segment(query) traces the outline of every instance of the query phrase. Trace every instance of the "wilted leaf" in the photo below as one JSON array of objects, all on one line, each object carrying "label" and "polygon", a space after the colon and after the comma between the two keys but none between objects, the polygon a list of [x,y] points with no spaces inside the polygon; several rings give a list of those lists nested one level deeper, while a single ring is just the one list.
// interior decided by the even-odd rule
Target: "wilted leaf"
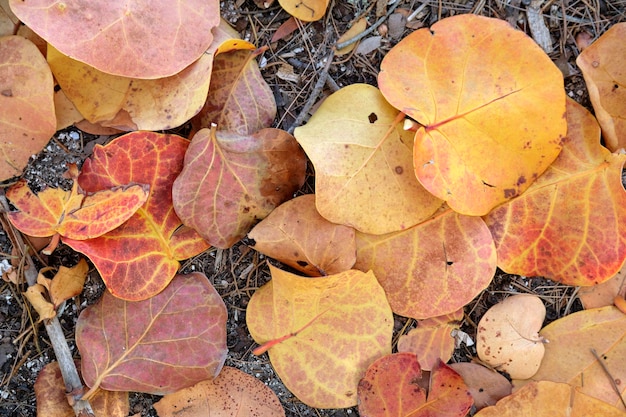
[{"label": "wilted leaf", "polygon": [[376,417],[427,417],[431,416],[444,417],[462,417],[466,415],[472,404],[472,398],[462,378],[453,370],[442,362],[438,362],[430,376],[430,390],[428,394],[419,386],[418,380],[422,378],[420,366],[413,353],[398,353],[385,356],[375,361],[367,370],[364,377],[359,383],[358,393],[359,399],[359,412],[361,416]]},{"label": "wilted leaf", "polygon": [[325,100],[306,125],[296,129],[294,134],[315,166],[316,174],[316,203],[319,213],[331,222],[351,226],[364,233],[379,234],[406,229],[428,218],[443,203],[425,190],[416,180],[412,171],[412,153],[413,133],[402,130],[402,114],[388,104],[377,88],[364,84],[354,84],[338,91]]},{"label": "wilted leaf", "polygon": [[357,260],[354,267],[363,271],[372,270],[385,290],[393,311],[397,314],[420,319],[444,315],[458,310],[471,300],[491,282],[496,269],[496,254],[492,237],[481,218],[461,215],[448,209],[440,212],[429,220],[407,230],[390,234],[377,236],[357,233]]},{"label": "wilted leaf", "polygon": [[78,263],[70,268],[64,266],[60,266],[58,271],[51,280],[44,277],[40,270],[38,277],[37,282],[47,288],[49,296],[55,310],[57,309],[62,302],[75,296],[82,292],[84,284],[89,268],[87,263],[82,257]]},{"label": "wilted leaf", "polygon": [[613,305],[614,298],[619,295],[623,296],[626,295],[626,265],[624,265],[617,274],[610,279],[598,285],[586,287],[581,287],[578,293],[578,296],[585,309],[590,309]]},{"label": "wilted leaf", "polygon": [[[38,375],[34,387],[37,404],[37,417],[74,417],[75,413],[68,401],[64,382],[58,362],[52,362],[44,366]],[[90,400],[92,408],[97,416],[116,417],[127,417],[129,412],[128,392],[98,390]],[[77,367],[81,366],[77,360]]]},{"label": "wilted leaf", "polygon": [[262,76],[255,58],[264,52],[266,48],[262,48],[255,51],[245,50],[235,50],[219,53],[215,56],[208,96],[200,112],[193,120],[195,129],[207,128],[216,123],[218,130],[224,130],[242,135],[251,135],[261,129],[270,127],[276,115],[276,103],[272,92],[269,86]]},{"label": "wilted leaf", "polygon": [[280,205],[266,218],[256,225],[248,235],[255,242],[253,248],[262,253],[294,268],[310,276],[318,276],[329,275],[349,270],[355,264],[356,255],[355,230],[349,227],[331,223],[319,215],[315,207],[315,195],[310,194],[297,197]]},{"label": "wilted leaf", "polygon": [[225,366],[214,380],[200,382],[192,387],[167,395],[154,405],[159,417],[241,417],[245,416],[266,417],[278,417],[286,415],[282,406],[274,392],[260,380],[234,368]]},{"label": "wilted leaf", "polygon": [[324,15],[328,6],[329,0],[279,0],[279,4],[291,15],[303,21],[308,22],[315,21],[321,19]]},{"label": "wilted leaf", "polygon": [[607,147],[613,152],[621,148],[626,148],[626,71],[624,70],[626,53],[626,22],[614,25],[597,40],[580,54],[576,61],[582,71],[596,116],[600,124]]},{"label": "wilted leaf", "polygon": [[179,269],[179,261],[194,256],[208,248],[208,244],[196,233],[182,226],[172,204],[172,183],[182,169],[184,154],[190,142],[176,135],[147,132],[133,132],[117,138],[105,146],[95,145],[92,157],[85,161],[78,182],[85,191],[94,192],[132,182],[150,185],[149,197],[143,206],[122,226],[98,238],[82,241],[64,239],[65,243],[88,256],[97,268],[111,293],[118,297],[130,300],[140,300],[148,298],[163,290]]},{"label": "wilted leaf", "polygon": [[92,194],[84,193],[80,190],[77,179],[78,173],[76,165],[71,165],[69,171],[70,178],[74,181],[71,191],[65,191],[59,188],[48,188],[35,195],[28,186],[25,180],[21,180],[7,190],[6,194],[13,204],[19,211],[8,214],[11,223],[23,233],[37,237],[45,237],[57,234],[75,240],[91,239],[102,235],[118,227],[132,216],[147,201],[149,186],[131,183],[100,190]]},{"label": "wilted leaf", "polygon": [[400,336],[397,343],[398,352],[408,352],[416,354],[422,370],[430,371],[441,361],[445,363],[450,360],[455,348],[455,340],[451,334],[454,329],[459,329],[460,325],[460,321],[463,317],[463,308],[452,314],[423,320],[419,320],[417,324],[417,328],[412,329],[405,335]]},{"label": "wilted leaf", "polygon": [[485,408],[475,415],[475,417],[515,417],[522,416],[545,417],[563,416],[572,417],[588,417],[592,416],[613,417],[625,417],[626,413],[610,405],[586,395],[567,384],[542,381],[532,383],[511,395],[502,399],[494,406]]},{"label": "wilted leaf", "polygon": [[260,344],[275,341],[269,349],[270,360],[276,372],[289,390],[308,406],[319,408],[342,408],[357,405],[357,382],[373,360],[391,352],[391,341],[393,326],[393,317],[382,289],[371,272],[366,274],[353,270],[330,276],[318,278],[306,278],[297,276],[270,266],[272,280],[254,293],[247,308],[246,319],[249,330],[255,341]]},{"label": "wilted leaf", "polygon": [[40,284],[36,284],[28,287],[26,292],[22,293],[28,300],[38,313],[39,317],[38,323],[39,322],[55,317],[56,313],[54,306],[51,302],[47,300],[46,296],[47,292],[46,288]]},{"label": "wilted leaf", "polygon": [[265,217],[282,202],[290,198],[305,182],[306,158],[294,138],[286,132],[278,129],[264,129],[252,135],[241,136],[230,132],[213,130],[201,129],[194,137],[185,155],[185,166],[173,185],[173,199],[176,212],[186,225],[198,231],[210,244],[219,248],[228,248],[245,236],[255,222]]},{"label": "wilted leaf", "polygon": [[566,284],[586,286],[601,283],[616,274],[626,260],[626,193],[622,184],[622,170],[626,155],[612,154],[599,144],[599,127],[590,113],[572,100],[568,100],[568,133],[562,152],[552,166],[520,197],[495,209],[484,218],[496,242],[499,267],[509,273],[527,276],[544,276]]},{"label": "wilted leaf", "polygon": [[469,14],[463,14],[438,21],[429,29],[420,29],[403,39],[383,59],[378,79],[380,89],[390,103],[424,125],[415,133],[414,166],[417,177],[425,188],[448,203],[455,210],[466,215],[484,215],[494,207],[522,193],[556,158],[561,148],[561,141],[566,134],[565,109],[565,94],[561,72],[534,41],[502,20]]},{"label": "wilted leaf", "polygon": [[57,129],[53,98],[53,81],[51,72],[44,58],[34,44],[19,36],[0,37],[0,107],[2,111],[0,118],[0,152],[1,156],[0,167],[0,181],[21,174],[31,155],[39,153]]},{"label": "wilted leaf", "polygon": [[133,302],[124,301],[106,292],[97,304],[90,306],[82,312],[76,325],[76,342],[82,358],[82,376],[88,386],[93,390],[97,387],[113,391],[137,391],[160,395],[173,392],[217,376],[226,358],[226,308],[221,298],[202,273],[194,273],[187,275],[177,275],[166,289],[148,300]]},{"label": "wilted leaf", "polygon": [[546,315],[546,310],[540,298],[533,295],[523,294],[509,297],[503,301],[491,307],[483,316],[478,325],[476,350],[481,360],[499,370],[506,372],[513,378],[523,379],[532,377],[538,370],[545,352],[544,345],[550,342],[550,340],[538,335]]},{"label": "wilted leaf", "polygon": [[610,373],[622,395],[626,393],[626,345],[626,315],[613,306],[581,311],[567,316],[553,322],[540,331],[540,335],[550,341],[545,346],[545,356],[537,373],[529,380],[514,380],[513,383],[516,388],[531,381],[545,381],[564,382],[577,387],[579,391],[618,407],[624,409],[606,372],[593,354],[592,349],[596,351]]},{"label": "wilted leaf", "polygon": [[115,0],[103,2],[68,0],[61,2],[54,0],[38,0],[26,2],[15,0],[10,0],[11,8],[22,21],[64,54],[107,73],[127,77],[151,79],[166,77],[178,73],[200,57],[213,41],[212,29],[220,22],[219,1],[190,0],[174,5],[169,2],[131,2]]},{"label": "wilted leaf", "polygon": [[[351,28],[347,31],[337,40],[337,44],[347,41],[353,38],[361,33],[366,29],[367,25],[367,18],[362,18],[354,23]],[[358,42],[355,42],[341,49],[339,49],[335,52],[335,56],[340,56],[345,55],[351,52],[358,44]]]},{"label": "wilted leaf", "polygon": [[478,410],[491,405],[495,405],[498,400],[511,394],[512,390],[512,385],[504,376],[483,366],[472,363],[452,363],[449,366],[462,377],[468,388],[474,400],[474,405]]}]

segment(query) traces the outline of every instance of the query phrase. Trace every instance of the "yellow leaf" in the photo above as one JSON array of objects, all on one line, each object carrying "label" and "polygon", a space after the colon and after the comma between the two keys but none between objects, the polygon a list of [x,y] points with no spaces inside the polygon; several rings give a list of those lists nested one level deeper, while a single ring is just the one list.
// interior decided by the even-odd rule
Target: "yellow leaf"
[{"label": "yellow leaf", "polygon": [[56,313],[53,304],[46,300],[45,296],[46,290],[44,286],[40,284],[36,284],[28,287],[27,291],[23,293],[40,316],[38,322],[55,317]]},{"label": "yellow leaf", "polygon": [[55,309],[64,301],[78,295],[82,292],[84,284],[89,268],[87,263],[82,257],[78,264],[71,268],[60,266],[59,270],[52,280],[49,287],[49,294]]},{"label": "yellow leaf", "polygon": [[[353,38],[361,33],[366,29],[367,25],[367,21],[365,18],[361,18],[360,20],[353,24],[353,26],[338,39],[337,42],[339,44],[343,42],[347,41]],[[335,52],[335,56],[340,56],[345,55],[352,51],[356,46],[359,42],[355,42],[345,47],[340,49]]]},{"label": "yellow leaf", "polygon": [[324,15],[328,6],[329,0],[279,0],[279,4],[291,15],[303,21],[308,22],[315,21],[321,19]]}]

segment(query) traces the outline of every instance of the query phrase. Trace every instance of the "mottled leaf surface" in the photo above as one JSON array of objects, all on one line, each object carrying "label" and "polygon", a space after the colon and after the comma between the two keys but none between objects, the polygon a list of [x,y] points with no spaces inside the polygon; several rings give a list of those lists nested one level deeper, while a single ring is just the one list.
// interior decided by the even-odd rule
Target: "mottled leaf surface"
[{"label": "mottled leaf surface", "polygon": [[194,273],[187,275],[177,275],[166,289],[148,300],[133,302],[124,301],[106,292],[99,301],[82,312],[76,325],[76,342],[82,358],[81,368],[84,381],[91,388],[98,387],[112,391],[137,391],[160,395],[177,391],[218,375],[226,357],[226,327],[227,311],[222,299],[202,273]]},{"label": "mottled leaf surface", "polygon": [[390,103],[422,124],[415,135],[414,158],[415,174],[424,187],[457,211],[469,215],[485,215],[494,207],[522,193],[556,158],[561,148],[561,141],[566,134],[565,109],[565,93],[561,72],[534,41],[502,20],[463,13],[440,21],[430,27],[413,32],[392,48],[383,60],[378,78],[379,88]]}]

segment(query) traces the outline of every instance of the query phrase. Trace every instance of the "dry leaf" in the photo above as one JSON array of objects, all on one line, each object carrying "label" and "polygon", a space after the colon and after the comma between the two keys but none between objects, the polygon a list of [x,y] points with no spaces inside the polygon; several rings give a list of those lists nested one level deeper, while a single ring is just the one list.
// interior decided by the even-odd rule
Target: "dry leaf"
[{"label": "dry leaf", "polygon": [[56,313],[55,309],[52,303],[46,299],[47,291],[43,285],[39,284],[34,284],[36,285],[29,286],[26,292],[23,293],[31,304],[35,309],[39,315],[39,319],[38,322],[55,317]]},{"label": "dry leaf", "polygon": [[512,390],[512,385],[505,377],[500,374],[481,365],[470,363],[453,363],[448,365],[459,374],[460,374],[467,386],[474,400],[474,406],[479,410],[485,407],[495,405],[497,401],[511,394]]},{"label": "dry leaf", "polygon": [[[361,33],[366,29],[367,25],[367,18],[362,18],[353,24],[351,28],[347,31],[338,39],[336,43],[339,44],[353,38]],[[358,44],[358,42],[355,42],[341,49],[339,49],[335,52],[335,56],[342,56],[347,54],[351,52]]]}]

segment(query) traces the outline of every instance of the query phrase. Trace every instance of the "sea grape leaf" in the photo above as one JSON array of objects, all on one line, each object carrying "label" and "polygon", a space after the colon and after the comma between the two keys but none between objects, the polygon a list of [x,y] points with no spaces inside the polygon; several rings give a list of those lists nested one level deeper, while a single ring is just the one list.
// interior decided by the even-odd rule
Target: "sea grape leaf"
[{"label": "sea grape leaf", "polygon": [[466,415],[474,401],[461,377],[451,368],[441,361],[436,364],[430,376],[430,389],[427,396],[426,391],[417,383],[422,377],[420,366],[414,354],[405,352],[385,356],[372,363],[359,383],[358,393],[359,399],[359,415],[374,417],[394,417],[398,416],[423,417],[435,416],[442,417],[462,417]]},{"label": "sea grape leaf", "polygon": [[566,134],[565,109],[565,93],[561,72],[533,40],[504,21],[470,14],[463,14],[440,20],[431,27],[415,31],[392,48],[382,61],[378,81],[382,93],[391,104],[422,124],[415,135],[414,158],[415,174],[424,187],[436,196],[446,201],[452,209],[467,215],[484,215],[494,207],[522,193],[556,158],[561,148],[561,141]]},{"label": "sea grape leaf", "polygon": [[54,101],[56,120],[56,125],[57,131],[64,129],[85,119],[61,89],[58,90],[54,92]]},{"label": "sea grape leaf", "polygon": [[626,22],[614,25],[597,40],[580,54],[576,61],[582,72],[597,119],[601,127],[607,148],[613,151],[626,148],[626,71],[624,67],[624,58],[626,54]]},{"label": "sea grape leaf", "polygon": [[160,417],[235,417],[244,416],[267,417],[285,417],[285,412],[276,394],[260,380],[232,367],[225,366],[213,381],[202,381],[191,387],[167,395],[153,405]]},{"label": "sea grape leaf", "polygon": [[95,2],[80,0],[68,0],[61,2],[54,0],[38,0],[26,2],[15,0],[10,0],[11,9],[23,22],[65,55],[70,56],[103,72],[126,77],[150,79],[167,77],[178,73],[198,59],[214,40],[211,29],[217,26],[220,20],[219,2],[198,0],[186,1],[175,6],[168,2],[159,3],[135,1],[130,2],[115,0],[104,2]]},{"label": "sea grape leaf", "polygon": [[364,84],[353,84],[338,91],[325,100],[306,125],[296,129],[294,135],[314,164],[316,172],[316,203],[319,213],[331,222],[351,226],[364,233],[381,234],[406,229],[426,219],[443,203],[426,191],[416,180],[412,172],[412,160],[413,134],[402,129],[402,114],[388,104],[377,88]]},{"label": "sea grape leaf", "polygon": [[397,343],[397,348],[398,352],[408,352],[416,354],[422,370],[430,371],[438,364],[440,360],[445,363],[450,360],[455,348],[455,340],[451,334],[452,330],[460,328],[460,321],[463,317],[463,309],[459,309],[458,311],[452,314],[418,321],[417,328],[412,329],[405,335],[400,336]]},{"label": "sea grape leaf", "polygon": [[130,302],[117,298],[107,291],[97,303],[86,308],[81,314],[76,325],[76,342],[82,358],[81,368],[84,381],[93,391],[96,387],[113,391],[137,391],[160,395],[171,393],[217,376],[226,358],[226,326],[227,312],[224,302],[203,273],[193,273],[188,275],[177,275],[166,289],[147,300]]},{"label": "sea grape leaf", "polygon": [[120,184],[92,193],[86,193],[79,189],[79,185],[77,180],[78,172],[76,165],[71,165],[68,172],[70,177],[74,182],[71,190],[67,191],[57,188],[47,188],[36,195],[30,189],[25,180],[21,180],[8,189],[6,194],[13,204],[19,211],[8,213],[9,219],[13,225],[25,234],[38,237],[45,237],[57,234],[75,240],[91,239],[102,235],[118,227],[129,219],[148,200],[149,190],[148,185],[134,183]]},{"label": "sea grape leaf", "polygon": [[512,296],[493,306],[484,314],[478,325],[476,350],[480,359],[498,370],[506,372],[513,378],[524,379],[532,377],[540,367],[545,351],[544,347],[550,340],[538,335],[546,315],[546,310],[540,298],[534,295],[526,294]]},{"label": "sea grape leaf", "polygon": [[355,232],[353,228],[328,222],[317,211],[315,207],[315,195],[310,194],[297,197],[280,205],[250,231],[248,237],[254,240],[253,248],[258,251],[310,276],[319,276],[330,275],[350,270],[356,261],[356,251]]},{"label": "sea grape leaf", "polygon": [[[39,373],[35,382],[34,387],[37,405],[37,416],[74,417],[75,413],[72,407],[69,405],[64,382],[58,362],[50,362]],[[97,416],[118,417],[124,417],[128,416],[130,410],[129,403],[129,394],[126,392],[98,390],[90,400],[92,408]],[[80,362],[76,361],[77,367],[80,367]]]},{"label": "sea grape leaf", "polygon": [[251,135],[261,129],[270,127],[276,115],[276,105],[274,96],[269,86],[262,76],[255,58],[264,52],[266,48],[261,48],[253,51],[242,49],[217,53],[213,62],[213,70],[208,95],[203,107],[193,120],[194,126],[197,130],[216,124],[219,130],[225,130],[242,135]]},{"label": "sea grape leaf", "polygon": [[20,25],[20,21],[19,20],[10,9],[8,0],[0,0],[0,37],[5,36],[14,35]]},{"label": "sea grape leaf", "polygon": [[89,266],[85,260],[81,258],[78,264],[70,268],[64,266],[60,266],[53,279],[48,279],[43,274],[41,269],[38,275],[37,282],[42,285],[48,290],[48,294],[55,310],[65,301],[81,293],[89,270]]},{"label": "sea grape leaf", "polygon": [[33,43],[19,36],[8,36],[0,38],[0,104],[3,110],[0,116],[0,155],[2,160],[0,164],[0,181],[21,174],[31,155],[39,153],[52,136],[56,130],[56,119],[53,98],[53,81],[52,74],[42,55]]},{"label": "sea grape leaf", "polygon": [[597,416],[608,417],[625,417],[626,413],[606,403],[584,394],[578,388],[574,389],[568,384],[545,381],[540,381],[532,383],[511,395],[500,400],[496,405],[482,409],[474,417],[515,417],[519,416],[548,417],[558,416],[579,417]]},{"label": "sea grape leaf", "polygon": [[185,156],[183,170],[173,184],[173,201],[176,212],[187,226],[192,227],[210,244],[219,248],[228,248],[245,236],[255,222],[266,217],[275,207],[292,196],[305,183],[306,159],[294,138],[285,131],[269,128],[244,136],[212,128],[199,130],[194,136]]},{"label": "sea grape leaf", "polygon": [[462,377],[468,388],[474,400],[474,406],[479,410],[488,406],[495,405],[497,401],[511,394],[512,390],[512,385],[504,376],[499,373],[480,365],[474,363],[461,362],[448,365]]},{"label": "sea grape leaf", "polygon": [[148,132],[132,132],[117,138],[104,146],[96,145],[91,157],[85,161],[78,182],[85,191],[94,192],[132,182],[150,184],[150,192],[147,200],[128,221],[116,229],[100,237],[83,241],[64,239],[66,244],[89,257],[96,267],[112,294],[123,299],[135,301],[149,298],[164,289],[179,269],[179,261],[194,256],[207,249],[209,245],[197,234],[182,225],[172,206],[172,183],[182,169],[184,154],[189,144],[187,140],[177,135]]},{"label": "sea grape leaf", "polygon": [[610,379],[594,354],[592,349],[598,354],[614,380],[622,396],[626,393],[626,363],[623,359],[626,355],[626,315],[613,306],[575,312],[553,322],[542,329],[540,335],[550,341],[545,346],[545,356],[537,373],[528,380],[512,380],[515,389],[531,381],[543,381],[564,382],[576,387],[580,392],[603,401],[625,410],[613,387]]},{"label": "sea grape leaf", "polygon": [[270,266],[272,280],[254,293],[247,308],[246,320],[251,335],[258,344],[270,342],[269,357],[276,372],[288,389],[304,403],[314,408],[343,408],[357,405],[357,387],[359,380],[369,365],[378,357],[391,353],[391,342],[393,326],[393,317],[384,293],[373,274],[352,270],[329,276],[316,278],[303,278]]},{"label": "sea grape leaf", "polygon": [[279,0],[279,4],[291,15],[300,20],[307,22],[315,21],[321,19],[324,15],[328,6],[329,0]]},{"label": "sea grape leaf", "polygon": [[612,154],[599,143],[600,132],[598,124],[590,113],[572,100],[567,101],[568,134],[562,152],[552,166],[521,196],[510,202],[495,209],[484,218],[496,242],[499,267],[509,273],[527,276],[544,276],[569,285],[586,286],[597,284],[607,280],[618,272],[626,258],[626,193],[622,184],[622,170],[626,155]]},{"label": "sea grape leaf", "polygon": [[496,270],[496,252],[492,237],[482,219],[459,214],[449,209],[441,211],[430,219],[407,230],[380,236],[357,233],[357,259],[354,268],[364,271],[371,269],[385,290],[393,311],[397,314],[418,319],[440,316],[456,311],[469,302],[491,282]]},{"label": "sea grape leaf", "polygon": [[617,274],[608,280],[598,285],[587,287],[581,287],[578,293],[578,297],[585,309],[590,309],[613,305],[614,299],[618,295],[623,298],[626,294],[626,265],[624,265]]},{"label": "sea grape leaf", "polygon": [[50,319],[56,316],[56,311],[53,304],[47,300],[46,296],[47,292],[46,288],[40,284],[36,284],[28,287],[26,291],[23,294],[28,300],[35,309],[39,316],[38,322],[45,320]]}]

